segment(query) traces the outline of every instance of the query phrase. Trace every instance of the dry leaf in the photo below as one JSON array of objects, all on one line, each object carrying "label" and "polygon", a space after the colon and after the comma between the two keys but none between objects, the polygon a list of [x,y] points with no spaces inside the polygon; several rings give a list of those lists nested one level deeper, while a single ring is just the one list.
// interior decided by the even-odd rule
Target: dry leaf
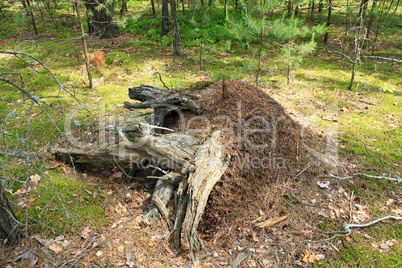
[{"label": "dry leaf", "polygon": [[32,237],[37,241],[44,246],[45,246],[51,241],[41,238],[41,237],[40,235],[36,235]]},{"label": "dry leaf", "polygon": [[59,166],[60,164],[60,163],[54,160],[52,161],[45,166],[46,169],[53,169]]},{"label": "dry leaf", "polygon": [[38,183],[40,180],[40,176],[37,174],[30,176],[30,181],[34,183]]},{"label": "dry leaf", "polygon": [[303,262],[315,263],[314,262],[316,261],[322,259],[313,252],[306,251],[304,258],[303,257]]},{"label": "dry leaf", "polygon": [[81,237],[84,239],[87,239],[89,237],[90,231],[89,227],[85,227],[81,233]]},{"label": "dry leaf", "polygon": [[343,237],[349,242],[352,242],[354,240],[349,236],[345,236],[347,237]]},{"label": "dry leaf", "polygon": [[60,245],[55,243],[52,244],[47,247],[54,252],[57,253],[58,253],[64,248]]},{"label": "dry leaf", "polygon": [[387,203],[388,206],[394,204],[395,202],[395,200],[393,199],[388,199],[386,203]]},{"label": "dry leaf", "polygon": [[123,252],[124,251],[124,247],[121,245],[120,244],[117,248],[118,253],[119,252]]},{"label": "dry leaf", "polygon": [[364,233],[363,234],[362,232],[362,236],[367,239],[372,239],[374,238],[369,235]]},{"label": "dry leaf", "polygon": [[328,218],[329,216],[324,210],[320,210],[317,214],[323,217]]},{"label": "dry leaf", "polygon": [[26,193],[26,189],[24,188],[22,189],[20,189],[13,193],[12,195],[21,195]]},{"label": "dry leaf", "polygon": [[390,210],[393,211],[391,212],[399,216],[402,216],[402,209],[394,209]]}]

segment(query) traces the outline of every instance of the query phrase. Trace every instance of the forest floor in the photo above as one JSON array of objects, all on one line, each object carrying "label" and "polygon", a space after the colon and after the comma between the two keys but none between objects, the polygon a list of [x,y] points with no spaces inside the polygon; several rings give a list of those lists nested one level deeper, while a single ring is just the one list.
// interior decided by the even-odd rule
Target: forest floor
[{"label": "forest floor", "polygon": [[[300,161],[291,153],[299,150],[295,144],[284,139],[278,142],[288,144],[290,169],[263,182],[251,180],[225,185],[225,180],[214,189],[213,197],[199,230],[207,248],[190,261],[186,248],[176,252],[168,242],[169,231],[163,219],[150,227],[141,225],[141,217],[148,210],[153,183],[127,182],[124,178],[127,167],[94,164],[74,167],[48,160],[37,163],[40,180],[36,181],[37,187],[26,191],[22,185],[9,186],[11,199],[20,217],[25,217],[25,210],[29,209],[29,236],[17,247],[2,247],[0,266],[9,267],[29,266],[124,267],[226,267],[243,251],[248,254],[241,267],[298,266],[370,266],[401,267],[402,228],[400,223],[389,221],[366,228],[352,231],[352,235],[327,240],[340,231],[343,223],[364,223],[388,215],[402,216],[401,186],[382,180],[358,178],[345,180],[316,178],[326,170],[314,161]],[[287,85],[281,69],[275,65],[280,59],[264,59],[259,91],[254,87],[256,64],[253,52],[242,48],[227,50],[208,45],[204,49],[203,67],[201,71],[197,60],[199,49],[183,47],[183,58],[174,58],[169,47],[161,47],[156,43],[145,46],[140,37],[127,33],[118,38],[103,40],[91,37],[89,42],[95,89],[89,89],[83,63],[80,40],[71,37],[80,35],[74,26],[70,31],[61,31],[49,28],[39,36],[22,35],[0,40],[0,50],[28,52],[42,61],[77,99],[84,102],[93,115],[86,115],[74,99],[59,91],[35,62],[19,60],[12,56],[0,54],[0,72],[9,72],[16,69],[24,75],[25,85],[32,93],[47,95],[60,94],[66,101],[53,103],[79,120],[88,118],[88,128],[101,117],[104,122],[112,122],[133,115],[121,105],[127,98],[127,88],[142,84],[163,87],[159,77],[153,74],[159,72],[168,87],[183,90],[191,89],[199,81],[213,81],[208,90],[219,93],[222,78],[226,76],[233,99],[232,105],[219,103],[218,98],[212,98],[207,116],[236,113],[237,104],[242,103],[244,117],[258,106],[268,107],[270,97],[279,104],[266,115],[286,116],[293,127],[290,132],[307,127],[317,142],[331,136],[339,140],[339,159],[346,174],[365,171],[380,175],[390,175],[383,167],[402,173],[402,68],[400,64],[381,63],[361,65],[358,75],[358,88],[353,91],[346,90],[350,66],[336,60],[334,56],[323,52],[317,56],[308,57],[304,66],[294,71],[291,85]],[[48,141],[53,141],[56,132],[38,120],[33,122],[37,132],[38,149],[44,152]],[[383,41],[381,53],[391,50],[398,59],[402,59],[400,35],[393,44]],[[72,218],[67,220],[60,206],[47,191],[56,188]],[[269,227],[259,229],[253,221],[260,217],[280,220],[284,216],[283,220]],[[12,88],[5,88],[3,98],[15,102],[15,110],[21,97]],[[8,167],[16,180],[24,175],[21,162]],[[3,102],[0,107],[2,115],[7,113]],[[392,88],[393,93],[387,92],[384,87]],[[227,190],[237,193],[229,197]],[[38,113],[37,118],[42,119],[45,115]],[[372,156],[380,160],[381,167]]]}]

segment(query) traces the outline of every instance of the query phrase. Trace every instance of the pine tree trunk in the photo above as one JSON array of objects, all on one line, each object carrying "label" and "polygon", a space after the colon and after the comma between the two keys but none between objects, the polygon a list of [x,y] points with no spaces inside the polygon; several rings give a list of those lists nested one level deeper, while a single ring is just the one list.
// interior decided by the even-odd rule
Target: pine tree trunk
[{"label": "pine tree trunk", "polygon": [[173,36],[173,55],[176,56],[181,56],[179,47],[180,37],[178,23],[176,7],[176,3],[175,0],[170,0],[170,4],[172,20]]},{"label": "pine tree trunk", "polygon": [[80,27],[84,53],[85,58],[85,62],[87,73],[88,78],[89,82],[89,85],[91,89],[93,88],[93,84],[91,71],[90,69],[89,58],[87,50],[86,41],[86,36],[84,30],[80,13],[78,5],[78,2],[76,2],[74,3]]},{"label": "pine tree trunk", "polygon": [[129,0],[122,0],[122,4],[119,14],[122,15],[123,15],[123,13],[128,11],[127,5],[127,1]]},{"label": "pine tree trunk", "polygon": [[185,5],[184,0],[182,0],[182,13],[184,16],[185,12]]},{"label": "pine tree trunk", "polygon": [[290,17],[292,13],[292,4],[291,0],[288,0],[287,3],[287,16]]},{"label": "pine tree trunk", "polygon": [[17,244],[21,240],[22,234],[20,226],[15,214],[12,209],[10,205],[9,201],[5,193],[1,181],[0,183],[0,241],[3,243],[12,245]]},{"label": "pine tree trunk", "polygon": [[23,0],[23,4],[26,9],[28,14],[31,18],[31,22],[34,29],[35,35],[38,35],[38,32],[35,19],[30,2],[29,0],[26,0],[26,5],[24,1]]},{"label": "pine tree trunk", "polygon": [[312,0],[311,13],[310,12],[312,18],[313,17],[314,17],[315,1],[316,0]]},{"label": "pine tree trunk", "polygon": [[332,0],[329,0],[328,9],[328,15],[326,25],[327,29],[324,37],[324,41],[322,42],[326,43],[328,42],[329,28],[331,24],[331,20],[332,4]]},{"label": "pine tree trunk", "polygon": [[375,10],[377,2],[378,1],[374,0],[372,6],[372,8],[370,14],[370,19],[368,23],[367,28],[366,39],[369,39],[369,37],[371,30],[372,24],[375,18]]},{"label": "pine tree trunk", "polygon": [[323,11],[324,4],[322,0],[320,0],[318,10],[319,13],[322,13]]},{"label": "pine tree trunk", "polygon": [[86,0],[85,5],[87,9],[88,13],[88,33],[91,35],[98,36],[101,38],[113,38],[119,36],[118,27],[113,21],[114,10],[114,6],[113,2],[105,0]]},{"label": "pine tree trunk", "polygon": [[168,0],[162,0],[162,22],[161,37],[162,37],[168,34],[169,30],[169,5]]},{"label": "pine tree trunk", "polygon": [[155,7],[154,0],[151,0],[152,12],[153,15],[156,15]]}]

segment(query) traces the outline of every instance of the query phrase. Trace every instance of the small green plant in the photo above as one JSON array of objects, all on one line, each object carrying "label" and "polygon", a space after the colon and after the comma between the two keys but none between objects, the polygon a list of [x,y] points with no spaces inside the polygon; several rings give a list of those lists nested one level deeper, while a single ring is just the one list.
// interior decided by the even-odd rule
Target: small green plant
[{"label": "small green plant", "polygon": [[126,40],[126,45],[129,45],[127,46],[132,45],[134,44],[134,41],[132,40],[128,40],[127,42]]},{"label": "small green plant", "polygon": [[27,22],[27,18],[26,18],[25,14],[21,13],[22,12],[18,12],[13,15],[14,24],[15,22],[18,25],[22,25],[26,23]]},{"label": "small green plant", "polygon": [[387,87],[383,87],[382,89],[384,93],[389,93],[393,94],[394,92],[395,91],[391,88]]}]

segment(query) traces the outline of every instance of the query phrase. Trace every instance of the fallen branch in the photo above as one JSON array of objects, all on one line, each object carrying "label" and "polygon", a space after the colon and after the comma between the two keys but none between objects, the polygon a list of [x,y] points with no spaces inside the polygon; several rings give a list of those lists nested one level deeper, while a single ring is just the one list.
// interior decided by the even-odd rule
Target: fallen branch
[{"label": "fallen branch", "polygon": [[328,238],[320,240],[305,240],[308,242],[314,242],[312,243],[321,242],[330,241],[338,237],[345,237],[350,235],[351,233],[351,229],[354,228],[365,228],[373,225],[378,223],[379,222],[390,219],[397,220],[402,220],[402,217],[392,216],[393,215],[389,215],[384,217],[365,224],[350,224],[344,223],[341,231],[329,232],[324,232],[328,234],[331,233],[336,233],[336,234]]},{"label": "fallen branch", "polygon": [[391,58],[389,58],[378,56],[371,56],[361,55],[361,57],[366,58],[377,60],[390,61],[388,62],[402,63],[402,60],[395,59]]},{"label": "fallen branch", "polygon": [[331,174],[325,175],[321,175],[315,178],[333,178],[343,180],[347,179],[351,179],[359,177],[361,177],[373,179],[382,179],[392,181],[396,181],[394,182],[398,183],[402,182],[402,177],[401,179],[398,175],[397,178],[396,178],[381,176],[370,175],[362,173],[353,173],[352,175],[340,177],[341,176],[335,176]]},{"label": "fallen branch", "polygon": [[351,233],[351,228],[363,228],[371,226],[379,222],[390,219],[397,220],[402,220],[402,217],[392,216],[393,215],[388,215],[388,216],[381,218],[365,224],[350,224],[344,223],[342,227],[343,231],[347,233],[344,234],[344,236],[349,236]]}]

